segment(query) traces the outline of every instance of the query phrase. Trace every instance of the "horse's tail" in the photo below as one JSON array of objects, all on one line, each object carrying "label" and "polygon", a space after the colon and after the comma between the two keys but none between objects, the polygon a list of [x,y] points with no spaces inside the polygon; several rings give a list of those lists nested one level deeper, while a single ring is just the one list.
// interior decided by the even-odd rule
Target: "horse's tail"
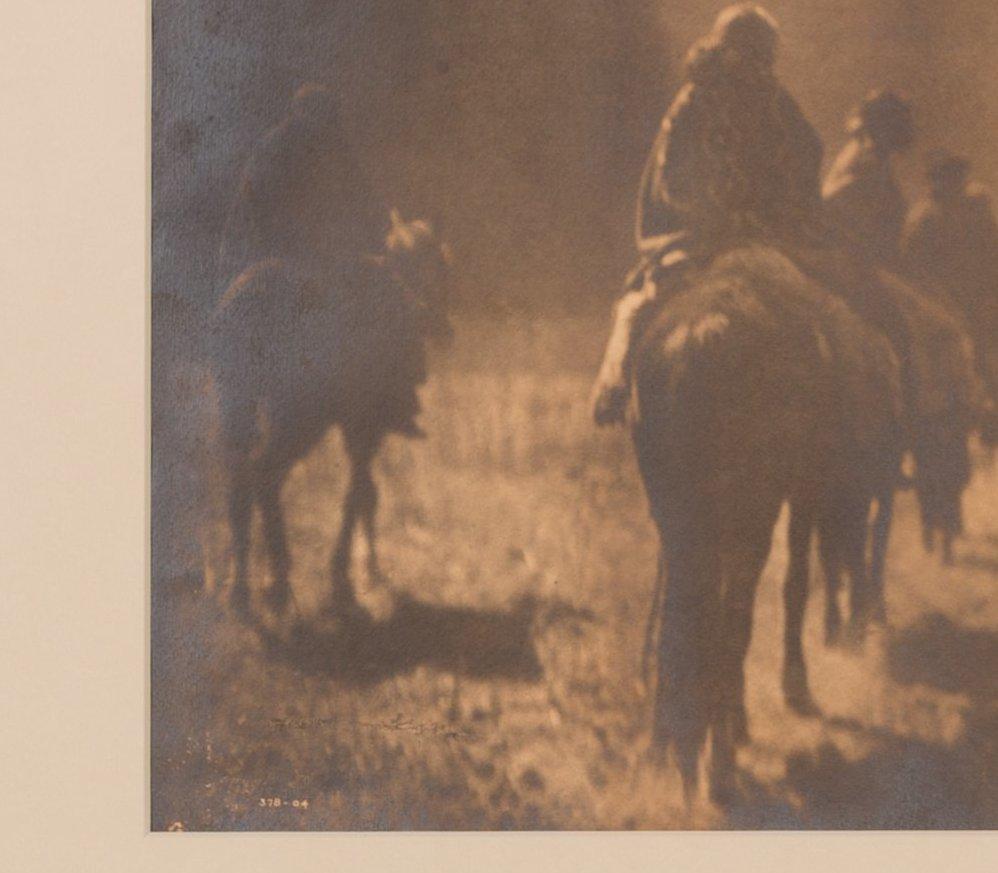
[{"label": "horse's tail", "polygon": [[719,436],[728,401],[726,384],[730,386],[734,353],[737,357],[741,338],[730,335],[733,326],[727,314],[707,308],[666,325],[643,355],[646,364],[637,381],[641,412],[635,434],[644,477],[663,542],[649,635],[657,666],[651,743],[656,756],[674,755],[689,800],[699,784],[699,762],[712,726],[716,723],[725,666],[721,657],[722,585],[720,534],[710,492],[716,474],[725,475],[714,438]]},{"label": "horse's tail", "polygon": [[717,634],[720,623],[720,574],[715,564],[716,552],[710,545],[702,542],[686,544],[671,552],[668,563],[668,580],[658,604],[657,676],[652,731],[652,746],[660,756],[673,749],[687,798],[691,798],[699,782],[699,761],[716,715],[719,683],[715,674],[719,663]]}]

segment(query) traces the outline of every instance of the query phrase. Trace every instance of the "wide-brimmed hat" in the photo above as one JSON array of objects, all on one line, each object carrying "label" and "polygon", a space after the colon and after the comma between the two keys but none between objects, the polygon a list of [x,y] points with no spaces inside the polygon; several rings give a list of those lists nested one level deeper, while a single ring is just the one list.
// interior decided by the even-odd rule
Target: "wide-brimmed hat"
[{"label": "wide-brimmed hat", "polygon": [[915,138],[914,113],[909,99],[900,92],[888,89],[878,89],[871,92],[854,111],[847,123],[847,130],[854,134],[862,131],[868,133],[875,142],[893,151],[902,151],[911,146]]}]

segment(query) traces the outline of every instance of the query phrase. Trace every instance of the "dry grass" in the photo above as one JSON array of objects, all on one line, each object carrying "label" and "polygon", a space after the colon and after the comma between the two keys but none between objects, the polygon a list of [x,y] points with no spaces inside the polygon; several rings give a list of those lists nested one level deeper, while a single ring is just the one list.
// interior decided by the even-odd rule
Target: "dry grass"
[{"label": "dry grass", "polygon": [[[944,570],[919,550],[912,505],[902,497],[887,585],[893,630],[872,641],[860,657],[825,651],[819,641],[820,594],[811,603],[807,633],[814,689],[826,718],[804,721],[784,710],[778,689],[782,526],[761,587],[748,675],[752,746],[742,753],[746,802],[723,813],[704,804],[685,810],[676,777],[643,762],[649,705],[638,666],[655,564],[655,540],[626,436],[594,432],[585,405],[606,327],[597,321],[559,321],[461,325],[459,346],[437,362],[424,393],[426,442],[389,441],[378,462],[380,554],[398,601],[369,586],[357,562],[360,595],[377,623],[352,637],[319,615],[346,470],[335,433],[293,472],[284,493],[294,557],[293,587],[301,621],[261,632],[234,622],[223,606],[226,531],[215,480],[207,520],[199,523],[212,579],[205,594],[158,589],[154,693],[153,828],[180,822],[185,829],[381,829],[996,826],[998,811],[994,752],[998,734],[994,681],[973,681],[978,668],[998,672],[998,525],[993,470],[980,471],[967,497],[968,532],[957,567]],[[256,588],[266,586],[265,560],[258,546],[254,559]],[[281,798],[280,808],[260,804],[261,798]],[[941,645],[949,673],[938,666]]]}]

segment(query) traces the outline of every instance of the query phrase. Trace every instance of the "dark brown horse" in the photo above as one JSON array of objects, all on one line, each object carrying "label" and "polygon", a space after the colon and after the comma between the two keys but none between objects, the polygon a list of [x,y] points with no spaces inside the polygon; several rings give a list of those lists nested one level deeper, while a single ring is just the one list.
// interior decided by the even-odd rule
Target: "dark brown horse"
[{"label": "dark brown horse", "polygon": [[689,290],[670,301],[644,338],[636,359],[637,418],[633,434],[639,464],[661,541],[658,678],[653,718],[653,746],[661,752],[673,747],[688,796],[696,788],[699,757],[710,739],[712,796],[722,800],[733,786],[735,746],[748,740],[744,695],[744,663],[751,635],[754,595],[782,503],[789,500],[793,509],[791,571],[788,575],[785,691],[790,704],[799,706],[806,689],[799,635],[808,573],[801,546],[817,526],[839,561],[855,554],[855,537],[865,536],[870,486],[853,480],[896,462],[897,363],[886,341],[831,295],[803,276],[786,258],[770,248],[752,247],[727,253],[692,281]]},{"label": "dark brown horse", "polygon": [[[870,620],[885,618],[883,582],[888,541],[905,433],[903,414],[900,363],[887,338],[838,303],[824,306],[821,333],[832,351],[837,389],[832,426],[835,438],[825,471],[828,477],[816,488],[799,488],[789,499],[788,562],[784,588],[785,607],[783,689],[786,704],[803,715],[816,712],[808,684],[802,644],[803,621],[809,590],[811,538],[816,534],[825,580],[825,643],[838,644],[844,637],[839,595],[846,577],[849,583],[849,640],[860,642]],[[875,506],[872,526],[868,521]]]},{"label": "dark brown horse", "polygon": [[268,598],[274,608],[282,611],[288,601],[291,560],[281,503],[281,487],[293,465],[305,456],[334,425],[341,427],[351,466],[351,478],[331,568],[334,602],[341,607],[354,603],[349,568],[354,531],[360,521],[370,544],[370,572],[379,576],[373,540],[377,492],[370,467],[385,435],[404,421],[412,406],[415,390],[425,377],[425,341],[450,336],[447,306],[451,282],[448,253],[427,221],[403,222],[393,211],[393,226],[382,254],[332,274],[271,259],[252,265],[235,280],[213,314],[212,345],[221,410],[224,450],[230,483],[229,512],[235,558],[234,605],[245,613],[250,599],[248,572],[251,518],[254,505],[261,509],[272,577]]},{"label": "dark brown horse", "polygon": [[[898,438],[878,443],[867,436],[852,440],[844,433],[843,450],[853,454],[842,459],[848,475],[827,494],[824,507],[793,506],[790,534],[790,562],[786,590],[788,652],[793,652],[784,680],[788,703],[804,713],[813,710],[798,642],[806,595],[809,538],[806,531],[814,519],[820,536],[821,556],[826,578],[825,621],[826,642],[832,645],[843,640],[839,593],[844,575],[850,581],[850,617],[847,640],[859,643],[871,618],[886,619],[884,591],[885,562],[896,488],[904,479],[897,474],[900,450],[910,451],[917,467],[912,483],[922,515],[924,540],[930,551],[937,534],[941,536],[945,560],[951,560],[952,540],[962,529],[961,497],[970,477],[969,437],[972,430],[983,425],[986,411],[984,387],[975,371],[973,347],[961,325],[939,303],[885,271],[879,276],[880,292],[887,295],[911,342],[908,363],[913,388],[910,407],[894,418],[890,431]],[[860,343],[849,343],[849,333],[841,335],[839,360],[843,375],[854,385],[845,398],[861,399],[889,413],[897,398],[875,394],[889,385],[891,367],[882,343],[864,333],[850,333]],[[870,534],[870,563],[866,565],[867,529],[863,519],[874,505],[876,509]],[[854,411],[843,418],[843,425],[868,422],[871,414]]]},{"label": "dark brown horse", "polygon": [[968,440],[974,430],[985,432],[990,425],[987,389],[977,366],[975,349],[969,334],[958,318],[941,303],[890,274],[881,273],[881,285],[891,296],[900,317],[904,319],[912,347],[911,365],[917,389],[914,408],[907,411],[906,448],[912,452],[916,469],[913,482],[922,518],[923,539],[928,551],[932,551],[937,539],[941,541],[944,561],[951,561],[953,539],[963,531],[961,498],[972,474]]}]

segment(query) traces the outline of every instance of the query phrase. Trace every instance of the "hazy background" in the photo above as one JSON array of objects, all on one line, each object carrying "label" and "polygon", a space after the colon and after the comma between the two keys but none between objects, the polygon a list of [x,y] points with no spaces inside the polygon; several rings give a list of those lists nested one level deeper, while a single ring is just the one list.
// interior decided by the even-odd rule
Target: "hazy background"
[{"label": "hazy background", "polygon": [[[283,116],[294,88],[308,80],[328,82],[339,89],[347,122],[370,176],[385,199],[409,214],[438,215],[460,259],[467,306],[580,311],[607,304],[630,260],[632,200],[646,149],[678,82],[682,56],[725,4],[700,0],[507,0],[497,3],[428,0],[201,0],[153,0],[153,288],[213,300],[213,263],[225,210],[239,170],[254,142]],[[998,164],[991,133],[998,127],[998,5],[983,0],[774,0],[767,4],[784,25],[782,75],[820,131],[831,154],[842,142],[842,117],[870,86],[884,84],[906,89],[915,100],[923,141],[901,169],[909,194],[918,192],[921,151],[940,144],[970,155],[983,182],[996,182]]]}]

